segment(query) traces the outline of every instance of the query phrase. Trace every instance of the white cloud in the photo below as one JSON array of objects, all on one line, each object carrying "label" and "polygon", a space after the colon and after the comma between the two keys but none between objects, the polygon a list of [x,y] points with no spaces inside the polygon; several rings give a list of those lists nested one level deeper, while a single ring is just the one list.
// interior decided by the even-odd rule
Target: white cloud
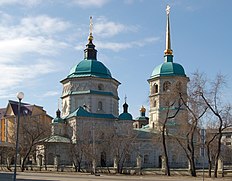
[{"label": "white cloud", "polygon": [[[141,40],[129,42],[119,42],[121,43],[115,42],[104,42],[98,41],[96,45],[97,49],[108,49],[117,52],[119,51],[128,49],[136,47],[142,47],[147,45],[148,44],[153,43],[159,40],[159,37],[150,37]],[[81,45],[79,45],[75,47],[77,50],[83,50],[83,46]]]},{"label": "white cloud", "polygon": [[93,26],[94,35],[97,35],[99,37],[111,37],[116,35],[122,32],[126,32],[131,31],[136,32],[138,29],[138,27],[126,25],[123,24],[110,21],[109,21],[104,17],[99,17],[101,18],[97,18],[96,24],[95,22]]},{"label": "white cloud", "polygon": [[0,88],[1,92],[0,93],[0,97],[5,94],[11,89],[17,88],[21,84],[25,85],[29,83],[34,81],[32,80],[39,76],[57,71],[59,69],[54,69],[55,65],[51,60],[35,60],[31,62],[25,65],[26,64],[21,65],[7,64],[2,64],[0,65],[1,73],[5,76],[0,76],[0,83],[1,81]]},{"label": "white cloud", "polygon": [[20,25],[22,28],[23,29],[19,29],[22,33],[39,34],[54,34],[54,33],[63,31],[70,27],[70,24],[57,18],[52,18],[45,15],[39,15],[41,16],[23,18],[21,21]]},{"label": "white cloud", "polygon": [[73,0],[73,4],[74,3],[78,5],[83,8],[85,8],[98,7],[98,8],[103,6],[109,2],[109,0]]},{"label": "white cloud", "polygon": [[8,14],[1,11],[0,12],[0,24],[3,25],[7,24],[13,20],[13,18]]},{"label": "white cloud", "polygon": [[[15,62],[15,59],[19,59],[22,56],[28,53],[32,54],[34,53],[39,54],[45,56],[49,56],[57,54],[59,49],[69,46],[66,43],[56,40],[56,33],[64,31],[70,27],[70,24],[64,21],[60,20],[56,18],[52,18],[44,15],[40,16],[23,18],[18,25],[11,25],[11,23],[7,24],[3,23],[0,24],[0,62]],[[7,15],[3,15],[10,19],[12,18]]]},{"label": "white cloud", "polygon": [[35,16],[31,17],[22,18],[19,23],[15,25],[14,23],[13,26],[11,21],[8,20],[13,19],[10,15],[4,14],[0,14],[1,19],[0,23],[0,39],[5,38],[13,38],[21,36],[36,36],[40,35],[47,36],[51,36],[58,32],[61,32],[66,30],[71,27],[71,24],[60,19],[56,18],[52,18],[46,15]]},{"label": "white cloud", "polygon": [[56,91],[50,91],[46,92],[42,95],[40,96],[43,97],[47,97],[56,96],[60,95],[60,92]]},{"label": "white cloud", "polygon": [[11,62],[15,62],[15,59],[18,59],[24,55],[28,53],[34,53],[47,56],[57,54],[57,50],[61,48],[66,46],[66,44],[61,42],[58,42],[52,39],[47,39],[43,37],[18,37],[20,38],[0,40],[0,63],[2,62],[6,62],[10,63]]},{"label": "white cloud", "polygon": [[[59,40],[56,32],[62,33],[68,28],[70,27],[70,24],[66,22],[56,18],[52,18],[44,15],[41,16],[29,17],[23,19],[16,24],[15,23],[16,19],[13,21],[0,21],[0,70],[2,74],[0,77],[0,97],[6,97],[6,95],[9,95],[12,90],[16,90],[21,85],[30,85],[35,84],[38,78],[47,74],[52,73],[60,69],[53,67],[57,67],[57,62],[52,61],[53,57],[59,54],[60,50],[69,46],[64,42]],[[0,14],[1,17],[5,17],[11,20],[11,16],[1,13]],[[38,56],[41,57],[38,61]]]}]

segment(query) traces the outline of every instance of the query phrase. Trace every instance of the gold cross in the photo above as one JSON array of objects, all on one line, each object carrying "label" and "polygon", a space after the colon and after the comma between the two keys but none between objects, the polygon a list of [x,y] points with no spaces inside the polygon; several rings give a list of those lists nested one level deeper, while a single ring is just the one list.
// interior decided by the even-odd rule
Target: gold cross
[{"label": "gold cross", "polygon": [[170,13],[170,7],[171,6],[167,5],[166,10],[167,15],[171,14]]}]

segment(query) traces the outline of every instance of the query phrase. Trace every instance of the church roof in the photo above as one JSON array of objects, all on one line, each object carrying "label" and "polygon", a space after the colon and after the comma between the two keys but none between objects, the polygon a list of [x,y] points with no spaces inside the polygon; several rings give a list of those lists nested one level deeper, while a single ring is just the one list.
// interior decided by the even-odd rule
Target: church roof
[{"label": "church roof", "polygon": [[51,143],[71,143],[71,140],[69,138],[57,135],[53,135],[49,137],[44,139],[45,140],[41,140],[42,142]]},{"label": "church roof", "polygon": [[181,64],[170,62],[165,62],[161,64],[156,67],[155,68],[152,73],[151,78],[157,77],[160,76],[186,76],[185,73],[184,69]]},{"label": "church roof", "polygon": [[133,119],[132,115],[128,112],[128,104],[126,102],[126,96],[125,98],[125,103],[123,105],[123,114],[122,112],[119,116],[119,120],[133,120]]},{"label": "church roof", "polygon": [[119,115],[119,120],[133,120],[133,118],[131,114],[129,113],[123,113]]},{"label": "church roof", "polygon": [[114,115],[110,114],[101,114],[93,113],[89,112],[82,107],[81,106],[78,108],[72,113],[67,116],[66,119],[73,117],[85,117],[98,118],[102,118],[107,119],[105,118],[111,119],[115,119],[116,117]]},{"label": "church roof", "polygon": [[61,113],[59,109],[56,111],[56,119],[55,117],[52,121],[52,123],[64,123],[64,119],[62,119],[60,115]]},{"label": "church roof", "polygon": [[87,43],[86,48],[84,51],[84,59],[72,68],[68,76],[68,78],[73,77],[84,77],[89,76],[103,78],[112,78],[111,74],[109,70],[102,62],[98,61],[97,60],[97,49],[96,51],[95,46],[93,43],[92,26],[93,28],[92,21],[92,17],[90,17],[90,33],[88,39],[88,45]]},{"label": "church roof", "polygon": [[150,119],[148,117],[144,116],[140,116],[134,119],[137,120],[141,120],[148,121]]},{"label": "church roof", "polygon": [[153,136],[152,132],[142,129],[144,128],[140,128],[138,129],[134,129],[134,130],[136,134],[138,139],[151,139]]},{"label": "church roof", "polygon": [[85,59],[83,60],[72,68],[68,76],[69,77],[84,77],[89,76],[103,78],[112,78],[111,74],[108,68],[101,62],[96,60],[89,59]]}]

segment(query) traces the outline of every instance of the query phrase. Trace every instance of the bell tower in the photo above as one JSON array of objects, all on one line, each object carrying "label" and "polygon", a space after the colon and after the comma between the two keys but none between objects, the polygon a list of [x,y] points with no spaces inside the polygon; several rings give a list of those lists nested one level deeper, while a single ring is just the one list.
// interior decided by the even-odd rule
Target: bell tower
[{"label": "bell tower", "polygon": [[[149,127],[153,129],[159,129],[159,125],[160,127],[165,118],[165,111],[168,109],[170,113],[174,113],[180,106],[180,100],[179,95],[180,91],[186,98],[187,94],[187,84],[189,79],[186,75],[183,67],[179,64],[173,62],[173,52],[171,48],[170,24],[170,6],[168,5],[166,9],[167,20],[166,31],[166,48],[164,52],[164,63],[161,64],[154,68],[152,74],[148,80],[150,87],[150,91],[149,100],[150,104],[149,119]],[[169,124],[180,124],[180,122],[187,119],[187,110],[181,109],[173,120],[169,120]]]}]

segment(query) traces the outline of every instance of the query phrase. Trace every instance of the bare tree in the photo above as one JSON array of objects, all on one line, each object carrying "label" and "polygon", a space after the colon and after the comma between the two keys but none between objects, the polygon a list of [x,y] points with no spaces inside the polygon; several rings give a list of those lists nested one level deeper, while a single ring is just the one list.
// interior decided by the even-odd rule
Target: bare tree
[{"label": "bare tree", "polygon": [[114,129],[112,132],[110,139],[111,145],[110,145],[114,156],[115,156],[114,160],[117,168],[117,173],[122,173],[123,171],[124,166],[125,162],[130,160],[131,153],[135,145],[135,140],[137,136],[135,132],[133,131],[132,124],[131,125],[127,125],[127,123],[119,122],[116,121]]},{"label": "bare tree", "polygon": [[[225,79],[223,75],[218,74],[213,82],[206,81],[205,75],[196,72],[193,77],[194,85],[192,88],[194,94],[193,101],[189,102],[186,105],[193,118],[194,122],[199,122],[200,118],[203,116],[208,108],[207,114],[210,114],[210,119],[211,123],[210,124],[215,126],[213,128],[208,127],[206,144],[209,166],[209,176],[211,176],[212,158],[214,157],[214,177],[217,177],[218,163],[221,151],[221,140],[224,129],[231,126],[230,113],[231,115],[231,106],[223,101],[222,96],[222,92],[225,85]],[[215,157],[212,155],[211,148],[213,143],[216,143],[215,152]],[[191,106],[191,102],[195,102],[199,103],[196,109]],[[209,133],[210,130],[214,130]]]},{"label": "bare tree", "polygon": [[35,153],[36,148],[36,144],[44,138],[50,134],[50,122],[49,122],[43,117],[45,116],[40,114],[38,115],[29,116],[27,115],[23,116],[20,123],[19,136],[19,153],[22,159],[21,166],[21,171],[24,171],[25,169],[25,165],[27,162],[30,155]]},{"label": "bare tree", "polygon": [[[170,176],[170,170],[168,153],[167,144],[167,140],[166,138],[169,134],[169,132],[172,132],[172,134],[175,132],[171,131],[169,124],[172,124],[173,120],[175,125],[176,123],[176,121],[174,121],[174,118],[178,118],[182,119],[184,118],[178,115],[178,114],[183,104],[180,101],[179,95],[178,95],[181,91],[181,87],[175,83],[174,83],[168,87],[166,92],[163,96],[162,94],[162,100],[163,100],[165,104],[163,110],[163,114],[164,116],[162,118],[159,122],[159,129],[161,133],[162,147],[163,147],[164,157],[165,175]],[[183,122],[179,123],[182,124],[182,123]]]},{"label": "bare tree", "polygon": [[209,126],[207,127],[206,138],[206,143],[205,141],[207,155],[208,165],[208,176],[211,177],[212,165],[213,161],[215,160],[215,156],[217,151],[216,152],[217,148],[216,143],[216,138],[218,135],[215,128],[214,130],[213,127]]},{"label": "bare tree", "polygon": [[76,172],[81,172],[81,164],[83,160],[84,150],[84,143],[80,140],[79,139],[76,143],[72,143],[71,148],[70,146],[71,151],[70,149],[71,156],[75,169]]},{"label": "bare tree", "polygon": [[0,148],[0,152],[1,162],[0,164],[6,164],[6,168],[10,171],[12,171],[11,168],[11,160],[12,162],[11,158],[13,158],[15,151],[13,147],[11,146],[1,146]]},{"label": "bare tree", "polygon": [[231,116],[231,105],[227,104],[224,103],[222,99],[222,92],[225,85],[225,78],[222,74],[218,74],[214,80],[210,85],[211,89],[210,87],[209,91],[207,95],[204,91],[200,92],[198,92],[205,103],[208,107],[212,114],[216,117],[217,121],[216,123],[217,127],[217,131],[216,132],[217,136],[213,137],[217,139],[216,148],[216,153],[214,163],[214,177],[217,177],[218,167],[218,162],[221,152],[221,147],[222,143],[221,142],[223,131],[225,128],[230,127],[232,126]]},{"label": "bare tree", "polygon": [[190,170],[191,175],[195,177],[196,177],[195,153],[195,148],[197,145],[199,129],[199,123],[201,119],[207,111],[207,107],[204,103],[200,98],[198,92],[201,91],[205,84],[205,81],[199,73],[195,73],[191,80],[188,90],[188,95],[186,100],[186,97],[180,93],[180,97],[181,101],[186,109],[188,110],[188,121],[184,124],[181,125],[180,134],[181,136],[176,137],[177,140],[180,145],[183,149],[189,162]]}]

